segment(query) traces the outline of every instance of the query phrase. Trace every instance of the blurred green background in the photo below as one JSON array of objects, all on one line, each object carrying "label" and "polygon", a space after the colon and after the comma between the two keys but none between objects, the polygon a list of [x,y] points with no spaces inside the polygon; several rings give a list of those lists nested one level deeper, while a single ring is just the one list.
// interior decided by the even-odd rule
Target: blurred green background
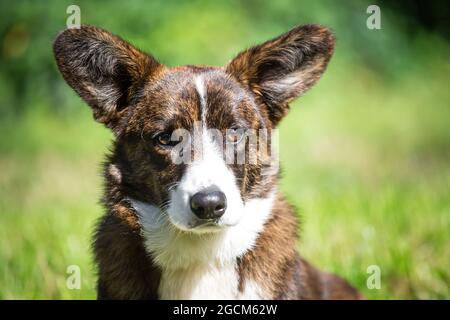
[{"label": "blurred green background", "polygon": [[[68,4],[80,5],[82,23],[98,25],[120,35],[168,65],[191,64],[223,65],[241,50],[282,33],[297,24],[319,23],[332,27],[338,39],[335,54],[325,75],[313,89],[293,104],[291,113],[281,124],[281,159],[283,170],[282,188],[291,202],[296,205],[303,222],[299,249],[305,257],[322,269],[335,272],[345,277],[370,299],[450,298],[450,118],[448,5],[443,1],[419,5],[404,1],[389,5],[381,2],[381,30],[370,30],[366,27],[367,1],[156,1],[30,1],[0,2],[0,299],[66,299],[95,298],[95,271],[90,250],[90,239],[95,221],[103,212],[98,202],[102,187],[99,166],[112,138],[108,130],[93,121],[90,110],[65,83],[57,71],[52,54],[52,42],[58,31],[65,28]],[[77,265],[81,267],[82,285],[80,290],[69,290],[66,285],[68,265]],[[370,264],[381,268],[381,289],[369,290],[366,284]]]}]

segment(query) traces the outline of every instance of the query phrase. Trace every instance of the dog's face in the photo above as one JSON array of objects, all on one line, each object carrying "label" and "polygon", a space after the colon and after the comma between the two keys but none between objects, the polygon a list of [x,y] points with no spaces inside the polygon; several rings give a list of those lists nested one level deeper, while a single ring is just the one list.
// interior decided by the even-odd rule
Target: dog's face
[{"label": "dog's face", "polygon": [[155,203],[166,211],[172,223],[180,229],[196,232],[208,232],[238,223],[244,211],[244,201],[252,196],[266,195],[273,183],[272,177],[262,178],[261,172],[270,164],[263,164],[263,157],[259,157],[253,161],[239,161],[238,155],[249,158],[249,134],[254,132],[256,137],[260,130],[265,129],[270,132],[271,125],[266,115],[260,112],[253,96],[224,70],[216,68],[183,67],[172,69],[164,69],[156,80],[143,84],[138,95],[142,97],[134,106],[134,110],[118,140],[118,147],[122,152],[122,163],[128,163],[128,168],[122,165],[121,170],[128,178],[128,183],[133,184],[139,182],[143,187],[140,191],[142,199],[147,202]]},{"label": "dog's face", "polygon": [[298,27],[279,37],[244,51],[223,68],[191,66],[171,68],[162,65],[153,58],[106,31],[90,26],[67,30],[58,36],[54,48],[59,69],[68,83],[93,109],[95,119],[113,130],[116,137],[109,175],[119,183],[128,197],[153,206],[166,216],[171,225],[180,230],[202,233],[214,232],[238,224],[246,213],[246,204],[254,198],[267,198],[273,191],[278,173],[274,161],[272,134],[278,123],[288,111],[288,103],[311,87],[319,78],[325,69],[334,49],[334,38],[328,30],[316,25]]}]

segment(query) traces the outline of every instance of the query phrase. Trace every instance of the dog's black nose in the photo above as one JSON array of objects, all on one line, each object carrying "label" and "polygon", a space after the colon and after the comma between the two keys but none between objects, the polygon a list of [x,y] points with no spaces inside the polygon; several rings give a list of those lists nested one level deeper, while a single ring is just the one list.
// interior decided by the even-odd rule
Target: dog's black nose
[{"label": "dog's black nose", "polygon": [[214,190],[214,191],[209,190],[205,190],[197,193],[192,196],[190,200],[190,206],[193,213],[199,218],[205,220],[211,220],[220,218],[225,212],[227,203],[225,194],[223,192]]}]

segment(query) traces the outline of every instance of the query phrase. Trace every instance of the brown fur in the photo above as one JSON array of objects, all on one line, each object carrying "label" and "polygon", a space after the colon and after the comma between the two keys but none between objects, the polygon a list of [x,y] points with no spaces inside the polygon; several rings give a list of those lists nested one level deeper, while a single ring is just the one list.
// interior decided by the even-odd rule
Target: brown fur
[{"label": "brown fur", "polygon": [[295,250],[296,246],[298,223],[293,210],[283,198],[279,197],[273,210],[271,218],[266,224],[265,230],[260,236],[254,249],[248,252],[239,262],[239,266],[241,278],[241,288],[247,280],[251,279],[263,284],[265,288],[276,299],[360,299],[358,292],[340,278],[330,274],[320,272],[299,256]]},{"label": "brown fur", "polygon": [[[224,68],[195,66],[169,68],[162,65],[151,56],[135,48],[120,38],[104,30],[90,26],[67,30],[60,34],[54,43],[54,52],[59,69],[67,82],[93,109],[94,118],[113,130],[115,138],[112,150],[105,164],[105,194],[103,202],[107,212],[99,221],[94,243],[94,251],[99,273],[98,297],[102,299],[157,299],[161,272],[145,248],[137,215],[127,199],[131,198],[155,205],[164,211],[169,199],[169,191],[183,176],[186,165],[176,165],[171,161],[169,150],[155,143],[155,135],[161,132],[170,132],[178,128],[192,129],[195,121],[201,118],[200,99],[192,81],[195,75],[203,74],[207,96],[207,125],[223,132],[229,128],[263,129],[272,130],[289,110],[288,103],[309,89],[323,73],[332,54],[334,46],[334,36],[325,28],[314,24],[293,28],[288,33],[242,52]],[[257,239],[255,248],[238,258],[237,267],[240,276],[239,287],[242,292],[246,281],[255,280],[273,299],[311,299],[358,298],[357,292],[344,281],[335,276],[319,272],[297,255],[296,246],[298,223],[290,206],[278,195],[270,217]],[[262,158],[256,164],[228,165],[237,178],[243,201],[266,197],[277,186],[278,172],[262,176]]]}]

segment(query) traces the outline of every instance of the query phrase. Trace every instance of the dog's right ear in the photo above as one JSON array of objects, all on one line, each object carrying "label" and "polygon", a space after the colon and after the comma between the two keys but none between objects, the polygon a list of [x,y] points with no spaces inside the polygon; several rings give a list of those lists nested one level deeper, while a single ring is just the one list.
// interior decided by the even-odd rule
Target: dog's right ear
[{"label": "dog's right ear", "polygon": [[288,103],[295,99],[311,88],[321,76],[325,70],[334,50],[335,38],[331,31],[319,25],[311,24],[296,27],[284,34],[242,52],[227,65],[226,70],[255,94],[265,107],[272,122],[275,126],[289,111]]},{"label": "dog's right ear", "polygon": [[102,29],[91,26],[83,26],[78,29],[68,29],[59,34],[54,43],[53,48],[58,67],[67,83],[92,107],[95,119],[118,133],[120,128],[120,120],[129,107],[138,88],[158,74],[164,67],[152,57],[142,52],[120,38]]}]

